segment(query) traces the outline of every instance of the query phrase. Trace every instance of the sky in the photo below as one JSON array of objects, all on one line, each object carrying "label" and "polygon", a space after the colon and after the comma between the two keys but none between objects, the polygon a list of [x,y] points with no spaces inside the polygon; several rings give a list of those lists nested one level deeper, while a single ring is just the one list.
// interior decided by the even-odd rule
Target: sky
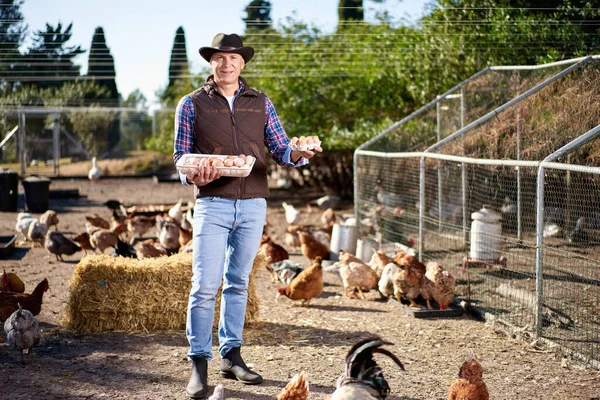
[{"label": "sky", "polygon": [[[79,45],[87,51],[74,60],[82,66],[81,73],[86,74],[88,53],[96,27],[103,27],[107,45],[115,61],[117,87],[123,98],[136,89],[140,89],[148,100],[151,108],[158,106],[156,91],[167,86],[169,61],[177,27],[182,26],[185,32],[188,59],[192,73],[198,73],[206,63],[198,54],[200,46],[210,46],[213,38],[218,32],[243,34],[245,27],[242,18],[246,17],[245,8],[251,0],[222,0],[218,1],[194,0],[175,2],[160,0],[51,0],[25,0],[21,10],[30,33],[45,29],[46,22],[55,25],[60,21],[64,26],[73,23],[70,45]],[[271,16],[274,26],[278,26],[289,16],[316,26],[326,33],[333,32],[337,24],[337,7],[340,0],[271,0],[272,7]],[[387,10],[396,18],[402,17],[413,20],[421,16],[428,0],[387,0],[381,5],[364,0],[366,21],[373,20],[376,10]]]}]

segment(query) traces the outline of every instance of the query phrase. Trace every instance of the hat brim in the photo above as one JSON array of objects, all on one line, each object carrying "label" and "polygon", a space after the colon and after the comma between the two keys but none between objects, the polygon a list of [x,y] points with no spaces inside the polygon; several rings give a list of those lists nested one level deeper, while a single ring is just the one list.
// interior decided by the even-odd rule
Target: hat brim
[{"label": "hat brim", "polygon": [[252,58],[254,54],[254,48],[247,46],[238,48],[230,49],[222,49],[210,47],[201,47],[199,50],[200,55],[207,61],[209,62],[213,54],[219,52],[233,53],[240,54],[247,64]]}]

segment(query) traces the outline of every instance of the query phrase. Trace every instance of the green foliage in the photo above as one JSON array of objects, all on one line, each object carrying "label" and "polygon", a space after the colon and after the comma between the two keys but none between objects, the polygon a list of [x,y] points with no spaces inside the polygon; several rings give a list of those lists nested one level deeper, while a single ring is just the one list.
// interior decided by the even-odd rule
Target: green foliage
[{"label": "green foliage", "polygon": [[24,40],[27,29],[27,25],[24,22],[24,18],[19,8],[23,4],[23,0],[0,0],[0,86],[5,87],[12,86],[14,80],[18,75],[18,71],[14,70],[19,67],[19,62],[20,56],[19,47]]},{"label": "green foliage", "polygon": [[88,71],[87,76],[93,78],[99,85],[108,88],[109,98],[103,101],[104,105],[115,107],[119,106],[119,94],[115,78],[116,74],[114,59],[106,43],[105,35],[102,27],[97,27],[94,33],[90,49],[88,60]]},{"label": "green foliage", "polygon": [[56,87],[60,87],[65,83],[79,76],[80,66],[75,64],[73,59],[85,51],[79,46],[68,46],[67,43],[71,37],[72,24],[70,24],[63,30],[61,22],[55,27],[47,23],[45,31],[40,30],[34,33],[33,43],[23,57],[24,61],[23,65],[19,70],[20,75],[24,76],[23,83],[32,83],[41,88]]}]

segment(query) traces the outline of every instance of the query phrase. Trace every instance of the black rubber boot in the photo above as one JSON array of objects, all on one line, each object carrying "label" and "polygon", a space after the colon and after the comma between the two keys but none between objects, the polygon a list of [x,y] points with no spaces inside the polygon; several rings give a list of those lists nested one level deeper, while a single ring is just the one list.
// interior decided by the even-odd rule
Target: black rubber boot
[{"label": "black rubber boot", "polygon": [[192,357],[192,369],[190,379],[186,389],[188,396],[193,399],[204,399],[207,395],[208,389],[207,382],[208,362],[205,357]]},{"label": "black rubber boot", "polygon": [[240,352],[240,347],[233,347],[225,355],[221,361],[220,370],[221,377],[232,379],[236,379],[245,384],[260,384],[264,379],[257,373],[252,371],[247,367],[242,358]]}]

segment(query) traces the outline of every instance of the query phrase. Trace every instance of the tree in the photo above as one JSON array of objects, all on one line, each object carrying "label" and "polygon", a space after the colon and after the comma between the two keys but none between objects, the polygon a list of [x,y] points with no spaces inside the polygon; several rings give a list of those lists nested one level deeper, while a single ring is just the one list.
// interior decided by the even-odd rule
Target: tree
[{"label": "tree", "polygon": [[94,33],[88,58],[88,68],[87,77],[91,78],[98,84],[107,88],[109,95],[108,101],[103,101],[103,104],[111,106],[119,106],[119,94],[116,82],[116,73],[114,59],[106,43],[105,35],[102,27],[97,27]]},{"label": "tree", "polygon": [[248,5],[245,10],[247,14],[246,18],[243,19],[246,25],[246,31],[254,29],[255,30],[263,30],[270,29],[272,21],[270,16],[271,8],[271,2],[268,0],[252,0]]},{"label": "tree", "polygon": [[23,70],[23,84],[31,83],[40,88],[57,87],[61,86],[66,82],[71,81],[80,76],[80,66],[74,63],[73,59],[85,51],[79,46],[68,46],[67,43],[71,37],[72,24],[69,24],[63,32],[62,28],[62,24],[58,23],[56,27],[46,23],[46,31],[40,30],[34,33],[33,43],[28,50],[24,57],[27,63]]},{"label": "tree", "polygon": [[22,43],[25,37],[27,30],[27,26],[24,22],[24,18],[20,11],[20,7],[23,3],[23,0],[0,0],[0,78],[0,89],[9,89],[10,82],[17,81],[19,77],[16,68],[17,63],[22,58],[18,48]]},{"label": "tree", "polygon": [[189,65],[187,57],[185,33],[183,28],[181,26],[177,29],[173,44],[169,66],[169,81],[167,90],[172,89],[175,85],[177,80],[181,79],[189,74]]},{"label": "tree", "polygon": [[363,0],[340,0],[338,10],[338,18],[340,26],[343,22],[350,21],[364,21],[364,15]]}]

